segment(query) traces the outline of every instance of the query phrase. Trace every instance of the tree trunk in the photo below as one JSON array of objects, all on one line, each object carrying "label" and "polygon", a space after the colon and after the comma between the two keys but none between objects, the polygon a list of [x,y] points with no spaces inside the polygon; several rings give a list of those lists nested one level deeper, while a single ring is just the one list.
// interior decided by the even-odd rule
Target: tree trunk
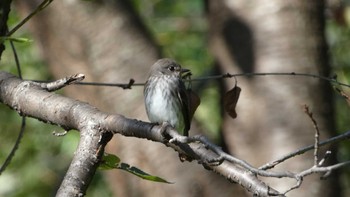
[{"label": "tree trunk", "polygon": [[[224,72],[236,73],[249,72],[270,72],[275,73],[282,72],[311,73],[329,77],[330,70],[327,54],[327,47],[324,36],[324,1],[271,1],[263,0],[251,2],[243,0],[220,1],[210,0],[208,4],[208,15],[210,26],[210,47],[220,68]],[[306,145],[313,144],[315,132],[311,121],[303,111],[303,104],[310,106],[321,133],[322,140],[328,137],[335,131],[333,116],[332,93],[330,85],[318,79],[293,76],[266,76],[262,77],[252,77],[238,78],[238,84],[242,89],[241,95],[237,108],[238,118],[233,120],[227,116],[224,117],[223,132],[230,151],[238,157],[247,161],[255,166],[259,166],[276,158]],[[305,180],[302,188],[291,192],[290,196],[340,196],[336,173],[323,182],[316,175]],[[298,171],[309,168],[313,165],[313,154],[309,153],[295,158],[276,169],[288,169]],[[295,183],[284,179],[273,181],[271,186],[278,190],[290,188]],[[232,88],[234,82],[225,83],[227,88]],[[336,153],[333,149],[333,163]],[[320,153],[320,157],[324,155],[324,150]]]},{"label": "tree trunk", "polygon": [[[11,6],[11,0],[5,0],[0,2],[0,36],[5,36],[7,34],[8,28],[7,24],[8,20],[8,16],[10,11]],[[6,49],[2,41],[0,44],[0,59],[1,61],[2,52]]]}]

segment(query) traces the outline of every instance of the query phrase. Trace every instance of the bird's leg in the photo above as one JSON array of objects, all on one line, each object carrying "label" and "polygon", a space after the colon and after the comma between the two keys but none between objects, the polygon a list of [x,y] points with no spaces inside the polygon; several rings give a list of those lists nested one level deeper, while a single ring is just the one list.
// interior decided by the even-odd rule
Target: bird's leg
[{"label": "bird's leg", "polygon": [[168,122],[164,121],[164,123],[163,121],[161,125],[160,123],[160,131],[161,135],[167,139],[169,142],[172,138],[172,136],[169,131],[172,129],[166,129],[169,127],[171,128],[171,126]]},{"label": "bird's leg", "polygon": [[165,121],[160,126],[160,132],[165,138],[169,140],[169,143],[177,143],[175,142],[184,143],[188,143],[187,137],[185,136],[180,135],[169,123]]},{"label": "bird's leg", "polygon": [[183,144],[189,143],[188,138],[187,136],[183,136],[179,134],[176,130],[172,129],[171,129],[168,134],[171,136],[171,140],[170,138],[169,143],[185,143]]},{"label": "bird's leg", "polygon": [[[170,143],[175,145],[178,143],[188,143],[188,137],[180,135],[168,122],[163,122],[160,126],[160,131],[163,137],[165,137],[168,141]],[[187,161],[191,162],[193,159],[185,154],[179,152],[179,158],[181,162]]]}]

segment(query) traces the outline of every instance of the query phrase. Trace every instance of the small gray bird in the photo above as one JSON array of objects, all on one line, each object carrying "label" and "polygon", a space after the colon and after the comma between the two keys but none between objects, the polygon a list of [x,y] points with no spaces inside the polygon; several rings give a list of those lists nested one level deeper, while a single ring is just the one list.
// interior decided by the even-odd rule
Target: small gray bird
[{"label": "small gray bird", "polygon": [[189,69],[182,69],[181,66],[172,59],[165,58],[157,61],[151,68],[149,76],[144,88],[144,96],[145,106],[148,117],[151,122],[161,124],[164,122],[168,123],[183,135],[188,136],[188,132],[190,128],[189,102],[184,83],[181,76],[184,73],[189,72]]}]

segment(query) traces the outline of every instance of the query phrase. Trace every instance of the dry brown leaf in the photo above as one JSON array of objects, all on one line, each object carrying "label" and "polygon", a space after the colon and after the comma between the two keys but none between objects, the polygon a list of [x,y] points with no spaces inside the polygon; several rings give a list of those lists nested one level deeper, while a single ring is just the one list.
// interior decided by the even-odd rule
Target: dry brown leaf
[{"label": "dry brown leaf", "polygon": [[235,85],[234,88],[233,88],[227,92],[226,93],[224,96],[224,108],[227,113],[234,119],[237,117],[237,114],[235,109],[240,95],[241,89],[241,88]]},{"label": "dry brown leaf", "polygon": [[187,93],[189,100],[189,117],[191,121],[192,119],[192,118],[196,110],[200,104],[200,99],[198,95],[190,89],[187,89]]}]

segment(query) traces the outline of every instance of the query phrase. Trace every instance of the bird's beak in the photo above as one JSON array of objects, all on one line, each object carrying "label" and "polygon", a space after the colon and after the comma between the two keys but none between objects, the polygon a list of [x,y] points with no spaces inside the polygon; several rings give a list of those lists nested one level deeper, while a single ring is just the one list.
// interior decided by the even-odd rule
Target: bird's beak
[{"label": "bird's beak", "polygon": [[182,77],[182,79],[185,79],[192,75],[192,74],[189,69],[187,69],[181,68],[180,73]]},{"label": "bird's beak", "polygon": [[189,69],[181,68],[180,72],[181,74],[185,74],[191,71]]}]

